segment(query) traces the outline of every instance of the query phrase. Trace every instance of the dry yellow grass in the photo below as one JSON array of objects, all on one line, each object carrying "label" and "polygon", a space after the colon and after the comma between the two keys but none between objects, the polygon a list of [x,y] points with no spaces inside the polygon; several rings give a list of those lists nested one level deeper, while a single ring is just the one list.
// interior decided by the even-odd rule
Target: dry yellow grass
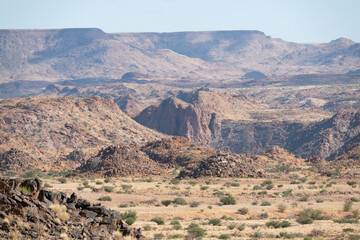
[{"label": "dry yellow grass", "polygon": [[[351,197],[360,198],[360,187],[353,188],[346,183],[347,179],[339,179],[319,178],[314,176],[309,178],[305,183],[291,184],[292,179],[273,179],[273,188],[269,189],[265,186],[258,190],[254,190],[254,186],[261,186],[265,179],[241,179],[237,178],[221,179],[216,178],[195,180],[182,180],[178,185],[170,184],[169,180],[157,179],[150,181],[129,178],[113,179],[108,185],[116,187],[112,193],[94,192],[87,188],[81,191],[76,190],[82,179],[75,179],[66,184],[61,184],[53,180],[49,180],[53,188],[70,194],[75,191],[83,198],[95,203],[100,196],[109,195],[113,200],[109,202],[100,202],[105,206],[124,212],[129,210],[136,211],[138,218],[132,226],[136,228],[145,228],[143,234],[150,239],[156,234],[164,234],[164,239],[168,239],[173,237],[186,236],[188,224],[195,223],[205,229],[207,234],[203,239],[214,239],[219,238],[221,234],[227,234],[233,239],[250,239],[257,234],[261,234],[263,239],[274,238],[282,232],[303,237],[294,239],[303,239],[304,236],[315,234],[322,234],[321,239],[332,239],[344,235],[348,237],[349,233],[343,233],[343,229],[349,228],[355,230],[351,234],[360,234],[359,224],[337,223],[332,219],[341,219],[350,214],[343,211],[344,202]],[[322,211],[326,217],[324,220],[315,220],[313,224],[303,225],[299,224],[296,220],[298,212],[308,208],[317,209]],[[219,205],[221,195],[213,194],[222,192],[232,194],[236,200],[236,205]],[[280,221],[285,220],[291,223],[290,227],[277,229],[266,227],[266,223],[272,220]],[[179,197],[184,198],[188,205],[177,205],[171,204],[167,207],[161,205],[161,200],[173,200]],[[165,225],[158,225],[150,219],[161,216],[165,221]],[[208,221],[215,218],[221,219],[221,226],[208,225]],[[88,179],[89,185],[96,186],[96,181],[104,181],[104,179]],[[249,212],[243,215],[238,213],[239,208],[247,208]],[[360,210],[360,202],[353,202],[353,210]],[[121,185],[132,185],[126,194]],[[171,225],[174,220],[179,221],[181,228]],[[263,201],[269,201],[271,206],[260,206]],[[199,202],[197,207],[189,207],[191,202]],[[286,205],[286,210],[279,211],[279,205]],[[237,228],[244,224],[246,228],[241,232]],[[291,191],[291,196],[283,195]],[[314,229],[320,230],[314,234]],[[308,196],[302,201],[303,196]],[[267,214],[266,218],[260,217]]]}]

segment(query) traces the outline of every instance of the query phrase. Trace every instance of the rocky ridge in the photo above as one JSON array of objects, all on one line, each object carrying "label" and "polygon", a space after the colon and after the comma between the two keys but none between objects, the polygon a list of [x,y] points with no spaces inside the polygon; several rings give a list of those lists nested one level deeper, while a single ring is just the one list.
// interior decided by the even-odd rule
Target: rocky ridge
[{"label": "rocky ridge", "polygon": [[[94,154],[101,148],[115,143],[134,142],[143,142],[157,139],[164,136],[160,133],[146,128],[137,123],[119,109],[119,108],[111,99],[102,99],[99,97],[81,98],[59,97],[37,97],[33,98],[8,99],[0,101],[0,148],[1,164],[5,163],[10,150],[13,149],[13,154],[17,154],[19,161],[25,163],[30,161],[24,158],[33,159],[31,167],[58,169],[74,169],[79,162],[79,159],[74,161],[67,157],[71,152],[81,150],[85,153],[81,156],[88,156]],[[60,159],[65,161],[58,161]],[[5,166],[0,165],[1,168]]]},{"label": "rocky ridge", "polygon": [[193,178],[206,177],[261,177],[265,176],[260,163],[254,156],[241,155],[223,151],[216,151],[215,149],[201,146],[192,143],[183,137],[173,137],[170,139],[165,139],[151,142],[141,147],[135,145],[127,146],[110,146],[100,151],[95,157],[91,158],[70,174],[73,176],[90,176],[113,177],[121,177],[132,176],[137,177],[160,176],[169,176],[167,170],[179,169],[180,173],[178,177],[189,177]]},{"label": "rocky ridge", "polygon": [[99,204],[91,204],[88,200],[78,198],[76,192],[68,196],[64,192],[57,193],[43,189],[42,182],[38,179],[27,179],[23,180],[13,179],[0,179],[0,237],[3,239],[61,239],[108,239],[130,236],[137,239],[145,239],[141,232],[141,229],[132,229],[122,220],[119,212],[102,206]]},{"label": "rocky ridge", "polygon": [[138,72],[158,78],[175,80],[180,79],[240,79],[247,73],[259,71],[268,76],[273,75],[315,73],[345,73],[359,69],[359,44],[347,39],[338,39],[329,43],[315,44],[302,44],[289,42],[268,36],[259,31],[218,31],[196,32],[154,33],[121,33],[109,34],[95,28],[77,29],[23,30],[0,30],[0,74],[2,82],[10,82],[16,80],[65,80],[87,78],[104,78],[120,79],[126,72]]}]

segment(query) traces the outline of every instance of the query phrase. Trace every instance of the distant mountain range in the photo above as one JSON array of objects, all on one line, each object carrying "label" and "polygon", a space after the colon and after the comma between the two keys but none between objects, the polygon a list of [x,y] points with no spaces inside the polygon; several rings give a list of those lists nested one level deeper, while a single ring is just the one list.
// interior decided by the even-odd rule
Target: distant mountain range
[{"label": "distant mountain range", "polygon": [[99,29],[94,28],[85,29],[21,30],[0,30],[0,82],[10,82],[20,80],[46,80],[51,81],[87,78],[99,78],[118,79],[128,72],[138,72],[157,78],[173,80],[188,79],[240,79],[252,72],[257,76],[271,76],[316,73],[339,73],[356,72],[360,67],[360,44],[347,39],[341,38],[328,43],[310,44],[303,44],[288,42],[280,39],[272,38],[259,31],[223,31],[201,32],[149,33],[106,33]]}]

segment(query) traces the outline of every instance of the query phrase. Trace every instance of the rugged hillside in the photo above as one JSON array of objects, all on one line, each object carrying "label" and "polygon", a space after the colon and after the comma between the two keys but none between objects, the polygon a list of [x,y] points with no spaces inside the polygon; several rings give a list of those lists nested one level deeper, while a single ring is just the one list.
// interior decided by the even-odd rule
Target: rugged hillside
[{"label": "rugged hillside", "polygon": [[90,159],[77,169],[77,175],[87,176],[112,177],[122,177],[124,176],[141,177],[152,175],[163,175],[166,173],[157,162],[152,160],[143,152],[140,149],[137,145],[133,144],[132,145],[110,146],[106,148],[101,150],[98,154]]},{"label": "rugged hillside", "polygon": [[238,153],[257,154],[263,153],[273,146],[285,146],[287,141],[295,132],[299,131],[311,122],[318,121],[331,115],[324,111],[313,109],[302,108],[294,109],[272,109],[264,104],[259,104],[255,100],[244,95],[232,95],[213,92],[200,89],[192,92],[179,92],[176,98],[170,98],[163,101],[160,104],[151,106],[145,109],[137,116],[133,119],[146,126],[168,134],[182,136],[186,137],[192,141],[208,144],[214,147],[225,149]]},{"label": "rugged hillside", "polygon": [[9,159],[5,156],[11,151],[18,156],[24,156],[22,162],[31,157],[49,165],[43,165],[50,169],[52,162],[59,167],[65,167],[74,166],[74,162],[79,163],[71,152],[78,149],[82,149],[87,154],[95,152],[102,146],[126,142],[128,143],[135,142],[139,143],[157,139],[163,135],[140,125],[134,121],[120,110],[118,106],[111,100],[104,100],[99,97],[83,98],[57,97],[38,97],[34,98],[24,98],[5,100],[0,101],[0,151],[4,154],[2,159]]},{"label": "rugged hillside", "polygon": [[332,117],[317,123],[312,124],[306,128],[302,129],[289,137],[285,146],[291,151],[306,157],[313,156],[319,156],[325,158],[331,159],[348,151],[359,143],[360,127],[360,113],[357,111],[341,110]]},{"label": "rugged hillside", "polygon": [[76,176],[123,177],[129,176],[134,177],[144,177],[161,175],[164,176],[171,176],[166,170],[171,170],[172,176],[197,178],[202,177],[264,177],[265,173],[260,162],[256,157],[231,153],[224,151],[219,151],[212,148],[197,145],[189,141],[183,137],[173,137],[171,138],[154,141],[142,146],[130,145],[110,146],[102,150],[95,156],[90,159],[75,170],[71,175]]},{"label": "rugged hillside", "polygon": [[178,79],[216,79],[239,78],[250,72],[259,71],[267,76],[276,75],[306,73],[345,73],[360,68],[359,53],[360,45],[347,39],[339,39],[325,44],[302,44],[292,43],[270,37],[259,31],[223,31],[201,32],[157,33],[124,33],[108,34],[99,29],[83,29],[27,30],[0,30],[0,82],[8,82],[16,80],[48,80],[92,78],[107,78],[120,79],[126,72],[140,72],[157,78]]},{"label": "rugged hillside", "polygon": [[179,92],[177,98],[173,97],[166,99],[159,104],[151,106],[145,109],[137,116],[133,119],[146,126],[171,135],[186,136],[189,140],[204,143],[209,143],[212,139],[217,137],[221,128],[221,119],[231,119],[235,118],[248,119],[252,119],[251,113],[262,107],[253,100],[243,95],[234,96],[206,91],[201,89],[191,92]]}]

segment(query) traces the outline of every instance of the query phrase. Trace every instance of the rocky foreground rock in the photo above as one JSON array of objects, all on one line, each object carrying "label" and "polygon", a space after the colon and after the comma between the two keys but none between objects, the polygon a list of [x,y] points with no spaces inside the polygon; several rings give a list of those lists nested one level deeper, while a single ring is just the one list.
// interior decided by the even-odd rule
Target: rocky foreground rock
[{"label": "rocky foreground rock", "polygon": [[100,239],[107,239],[118,238],[128,236],[138,239],[145,239],[140,230],[131,228],[122,220],[119,212],[102,206],[99,204],[92,204],[87,200],[78,198],[75,192],[69,196],[62,192],[58,193],[46,190],[42,188],[42,182],[38,179],[28,179],[24,180],[14,179],[0,179],[0,239]]}]

